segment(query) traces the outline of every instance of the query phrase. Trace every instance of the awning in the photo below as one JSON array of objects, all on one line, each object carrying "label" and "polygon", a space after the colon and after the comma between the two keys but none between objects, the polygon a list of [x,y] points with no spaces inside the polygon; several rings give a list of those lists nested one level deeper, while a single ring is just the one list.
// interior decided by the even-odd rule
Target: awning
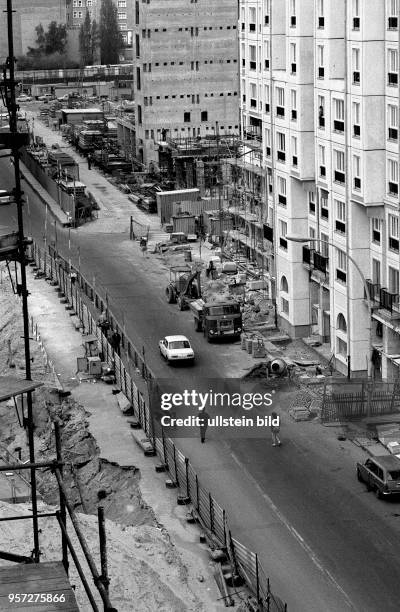
[{"label": "awning", "polygon": [[39,387],[43,386],[44,382],[32,381],[24,379],[19,379],[15,377],[11,376],[0,376],[0,401],[7,400],[15,396],[32,391]]}]

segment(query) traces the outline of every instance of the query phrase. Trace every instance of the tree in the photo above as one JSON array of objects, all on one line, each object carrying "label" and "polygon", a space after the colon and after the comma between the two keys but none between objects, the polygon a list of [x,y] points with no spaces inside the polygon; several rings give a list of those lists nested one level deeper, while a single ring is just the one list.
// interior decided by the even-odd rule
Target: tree
[{"label": "tree", "polygon": [[80,53],[81,65],[84,66],[91,65],[93,62],[92,48],[91,41],[91,31],[92,27],[89,12],[90,11],[86,11],[85,19],[80,28],[79,35],[79,49]]},{"label": "tree", "polygon": [[101,64],[119,64],[119,53],[123,46],[123,39],[118,27],[117,14],[117,9],[112,0],[102,0],[100,19],[100,46]]},{"label": "tree", "polygon": [[49,56],[57,53],[61,55],[65,52],[65,48],[67,40],[67,30],[65,24],[58,24],[53,20],[49,25],[46,33],[41,23],[35,28],[37,35],[36,44],[36,48],[29,47],[27,55],[30,57],[38,58],[44,56]]},{"label": "tree", "polygon": [[54,53],[64,53],[67,40],[67,29],[65,24],[59,24],[58,25],[56,21],[52,21],[49,25],[45,37],[46,41],[45,48],[45,54],[50,55]]}]

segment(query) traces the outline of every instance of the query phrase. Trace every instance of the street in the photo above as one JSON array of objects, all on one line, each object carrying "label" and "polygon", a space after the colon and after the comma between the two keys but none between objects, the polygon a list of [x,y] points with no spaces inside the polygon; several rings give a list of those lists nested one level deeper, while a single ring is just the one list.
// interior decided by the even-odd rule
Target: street
[{"label": "street", "polygon": [[[275,401],[283,416],[282,448],[273,448],[270,439],[218,441],[210,431],[204,446],[199,440],[181,439],[176,443],[190,459],[203,483],[226,510],[234,537],[259,554],[264,569],[270,577],[273,591],[288,603],[288,609],[299,612],[357,610],[365,612],[396,611],[400,597],[400,561],[398,555],[400,505],[398,500],[379,501],[355,479],[355,462],[366,455],[349,441],[339,442],[332,428],[325,428],[317,423],[292,423],[286,415],[290,393],[277,394]],[[201,334],[195,333],[191,314],[166,303],[164,296],[164,273],[154,255],[144,260],[137,244],[130,242],[128,234],[108,233],[92,233],[55,227],[53,219],[48,215],[46,241],[55,241],[57,231],[57,246],[62,255],[76,264],[79,246],[82,274],[108,295],[110,307],[118,319],[125,324],[127,334],[138,349],[145,347],[146,362],[157,377],[178,380],[181,387],[195,388],[196,380],[229,377],[233,375],[230,344],[208,344]],[[171,368],[160,359],[157,342],[166,334],[183,333],[191,340],[197,358],[194,368]],[[30,204],[25,204],[25,234],[31,234],[39,243],[44,241],[45,211],[30,188],[23,181],[23,188]],[[0,227],[16,228],[15,204],[0,207]],[[0,161],[0,188],[9,189],[13,186],[12,167],[6,158]],[[71,252],[67,249],[70,234]]]}]

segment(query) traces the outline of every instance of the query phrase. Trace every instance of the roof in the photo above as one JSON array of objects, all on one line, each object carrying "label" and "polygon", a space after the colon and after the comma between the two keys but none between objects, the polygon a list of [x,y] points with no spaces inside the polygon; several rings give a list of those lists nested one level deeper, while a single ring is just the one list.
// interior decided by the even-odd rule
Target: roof
[{"label": "roof", "polygon": [[180,335],[173,335],[169,336],[165,336],[165,339],[169,341],[167,342],[176,341],[188,341],[188,339],[186,336]]},{"label": "roof", "polygon": [[86,109],[80,108],[82,109],[60,109],[66,114],[87,114],[102,113],[104,112],[100,109],[96,108],[92,108]]},{"label": "roof", "polygon": [[43,385],[43,382],[32,381],[24,379],[19,379],[13,376],[0,376],[0,401],[7,400],[15,396],[29,391],[33,391],[37,388]]},{"label": "roof", "polygon": [[376,456],[372,458],[378,465],[387,469],[400,469],[400,459],[398,458],[394,455],[384,455],[382,456]]}]

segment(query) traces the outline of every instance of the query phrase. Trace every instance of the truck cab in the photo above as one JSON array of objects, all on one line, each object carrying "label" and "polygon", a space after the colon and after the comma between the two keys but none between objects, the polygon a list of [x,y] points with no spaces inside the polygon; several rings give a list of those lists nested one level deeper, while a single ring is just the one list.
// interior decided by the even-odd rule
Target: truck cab
[{"label": "truck cab", "polygon": [[215,339],[224,337],[239,338],[242,331],[242,316],[240,303],[235,300],[230,300],[218,302],[205,302],[202,300],[195,300],[190,306],[194,316],[195,327],[196,331],[202,331],[209,342]]}]

